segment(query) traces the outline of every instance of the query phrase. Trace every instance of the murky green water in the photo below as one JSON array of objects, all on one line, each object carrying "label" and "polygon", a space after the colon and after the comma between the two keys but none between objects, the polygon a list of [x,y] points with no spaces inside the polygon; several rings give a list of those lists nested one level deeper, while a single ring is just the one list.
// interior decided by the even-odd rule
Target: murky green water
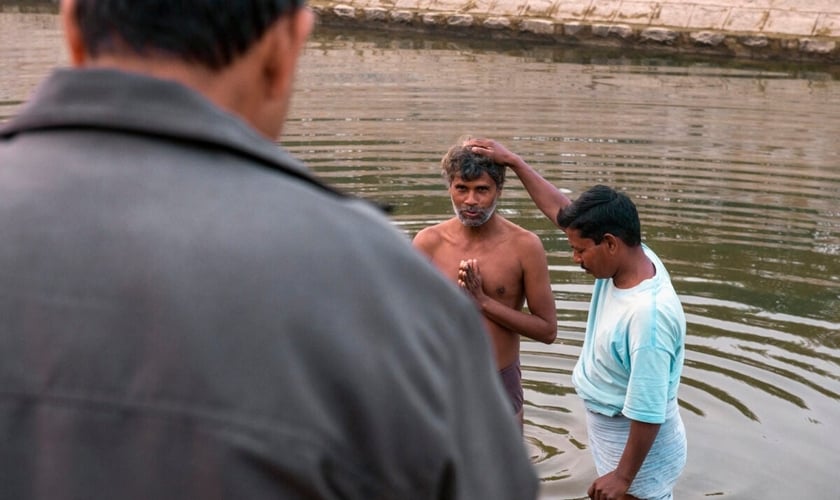
[{"label": "murky green water", "polygon": [[[840,185],[840,72],[837,68],[735,64],[722,60],[693,61],[537,47],[339,32],[320,29],[310,43],[302,65],[292,112],[282,143],[321,175],[342,188],[395,205],[393,219],[408,235],[450,216],[451,206],[437,168],[441,155],[462,133],[495,137],[507,144],[573,197],[594,183],[607,183],[627,191],[640,208],[645,240],[668,265],[688,317],[688,349],[680,400],[689,438],[689,463],[676,491],[677,498],[790,499],[839,499],[835,468],[840,462]],[[527,443],[543,483],[542,499],[582,498],[595,474],[587,448],[582,408],[569,379],[582,339],[592,279],[573,264],[564,236],[539,214],[513,177],[499,207],[504,216],[540,235],[548,252],[560,334],[554,346],[523,342]],[[0,14],[0,121],[8,119],[49,68],[66,60],[53,15]]]}]

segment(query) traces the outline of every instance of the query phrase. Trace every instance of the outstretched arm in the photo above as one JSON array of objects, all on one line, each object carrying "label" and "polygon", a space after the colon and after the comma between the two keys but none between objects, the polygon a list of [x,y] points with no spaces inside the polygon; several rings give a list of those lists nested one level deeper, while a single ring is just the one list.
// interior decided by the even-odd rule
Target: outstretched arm
[{"label": "outstretched arm", "polygon": [[537,206],[553,223],[557,224],[557,218],[560,211],[570,204],[571,200],[538,173],[534,168],[529,165],[518,155],[512,152],[499,142],[488,139],[471,139],[464,144],[471,147],[474,153],[489,157],[496,163],[508,166],[518,177]]}]

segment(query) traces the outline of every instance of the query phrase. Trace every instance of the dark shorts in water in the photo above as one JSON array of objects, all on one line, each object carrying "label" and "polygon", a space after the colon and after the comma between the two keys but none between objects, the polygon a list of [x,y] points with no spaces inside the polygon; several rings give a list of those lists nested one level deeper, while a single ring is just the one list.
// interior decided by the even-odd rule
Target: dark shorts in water
[{"label": "dark shorts in water", "polygon": [[524,403],[524,397],[521,382],[521,369],[519,359],[499,372],[505,389],[511,400],[515,414],[519,412],[522,408]]}]

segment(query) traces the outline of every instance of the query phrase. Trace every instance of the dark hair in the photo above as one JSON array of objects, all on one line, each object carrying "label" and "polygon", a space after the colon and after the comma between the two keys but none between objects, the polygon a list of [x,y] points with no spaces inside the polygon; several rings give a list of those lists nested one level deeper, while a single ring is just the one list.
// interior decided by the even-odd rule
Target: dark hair
[{"label": "dark hair", "polygon": [[596,185],[584,192],[558,215],[557,224],[563,229],[573,229],[578,230],[582,238],[591,239],[596,243],[600,243],[606,233],[612,234],[629,246],[634,247],[641,244],[640,222],[636,206],[626,195],[607,186],[601,185]]},{"label": "dark hair", "polygon": [[89,54],[94,57],[104,54],[117,54],[158,55],[204,66],[214,70],[224,68],[250,48],[278,18],[302,6],[305,0],[145,0],[141,2],[126,0],[76,0],[72,15],[78,23]]},{"label": "dark hair", "polygon": [[495,163],[488,157],[471,152],[471,148],[462,146],[463,142],[459,141],[457,145],[451,147],[441,161],[442,175],[451,183],[457,175],[467,182],[476,179],[486,172],[492,178],[495,183],[497,188],[501,189],[504,186],[506,166]]}]

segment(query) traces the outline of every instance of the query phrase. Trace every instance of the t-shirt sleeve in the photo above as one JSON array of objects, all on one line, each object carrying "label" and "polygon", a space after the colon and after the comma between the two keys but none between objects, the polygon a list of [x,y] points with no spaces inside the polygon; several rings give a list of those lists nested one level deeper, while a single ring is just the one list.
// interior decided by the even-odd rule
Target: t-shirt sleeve
[{"label": "t-shirt sleeve", "polygon": [[669,383],[669,376],[672,355],[664,349],[658,347],[648,346],[634,351],[631,355],[631,369],[626,398],[622,413],[630,419],[654,424],[662,423],[665,421]]},{"label": "t-shirt sleeve", "polygon": [[630,371],[625,402],[622,412],[627,418],[648,423],[661,423],[665,421],[671,368],[674,357],[668,343],[662,340],[669,338],[668,332],[662,331],[664,327],[657,319],[657,310],[653,307],[652,310],[638,312],[630,324]]}]

